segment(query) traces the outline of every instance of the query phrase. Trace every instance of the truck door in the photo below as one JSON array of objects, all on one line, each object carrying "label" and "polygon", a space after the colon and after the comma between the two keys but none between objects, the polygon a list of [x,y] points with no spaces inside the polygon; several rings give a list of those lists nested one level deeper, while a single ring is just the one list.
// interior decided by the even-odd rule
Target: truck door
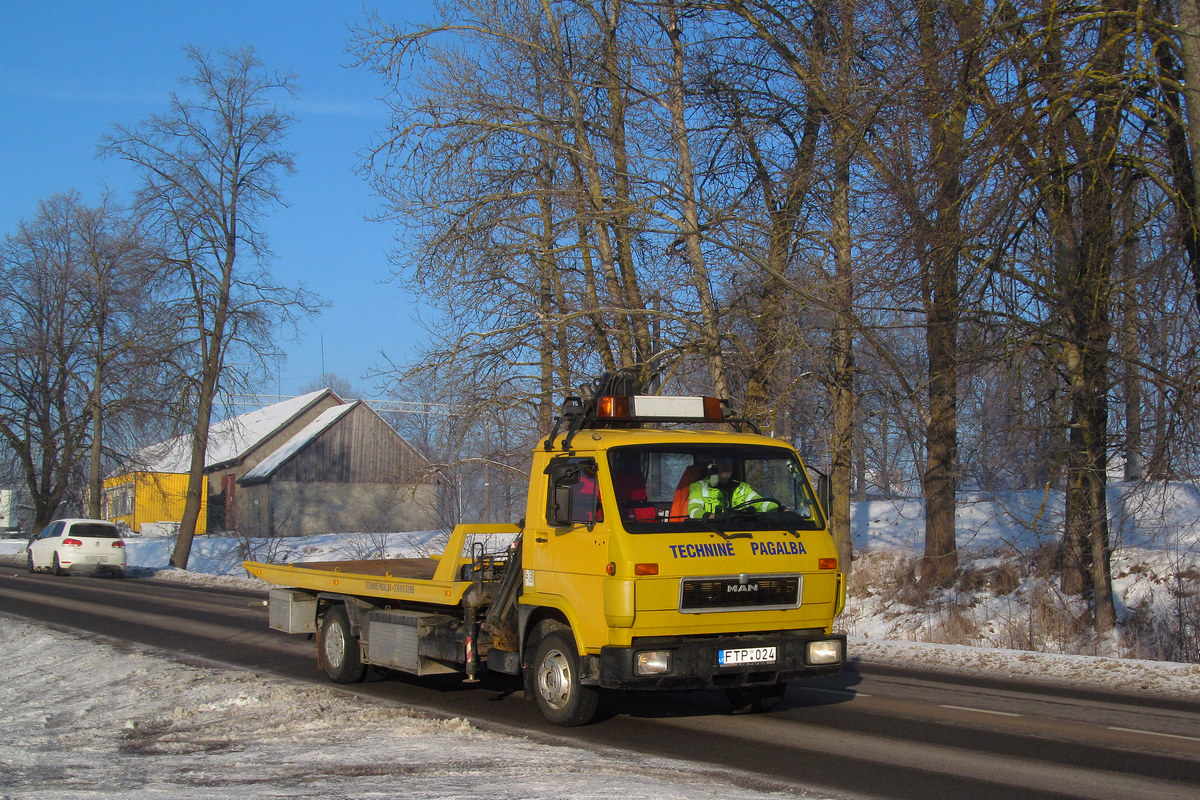
[{"label": "truck door", "polygon": [[[563,455],[553,458],[545,471],[547,483],[547,499],[544,522],[534,532],[532,544],[526,536],[526,590],[559,596],[576,614],[586,640],[604,630],[602,592],[608,553],[609,524],[605,516],[612,511],[606,508],[601,498],[599,467],[593,457]],[[528,585],[531,576],[535,585]]]}]

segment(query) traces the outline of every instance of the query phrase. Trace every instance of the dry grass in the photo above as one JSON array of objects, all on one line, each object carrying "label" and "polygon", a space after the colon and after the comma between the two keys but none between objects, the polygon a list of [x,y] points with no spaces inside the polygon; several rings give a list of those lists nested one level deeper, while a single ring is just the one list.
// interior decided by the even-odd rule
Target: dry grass
[{"label": "dry grass", "polygon": [[[1200,663],[1200,574],[1193,566],[1155,578],[1160,591],[1168,592],[1170,602],[1144,602],[1123,609],[1117,635],[1100,637],[1091,629],[1087,598],[1066,596],[1059,589],[1059,546],[1050,543],[1027,553],[1009,551],[964,558],[950,585],[941,587],[924,585],[916,577],[917,556],[891,551],[857,553],[848,584],[847,609],[840,621],[842,629],[852,635],[876,636],[913,641],[1061,653],[1097,654]],[[1135,573],[1144,568],[1134,564],[1126,572]]]}]

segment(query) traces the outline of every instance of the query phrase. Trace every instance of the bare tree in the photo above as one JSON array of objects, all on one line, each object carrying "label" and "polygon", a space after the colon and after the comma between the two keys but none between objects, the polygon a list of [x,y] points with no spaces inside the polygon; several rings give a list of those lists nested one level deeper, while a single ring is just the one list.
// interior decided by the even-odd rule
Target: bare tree
[{"label": "bare tree", "polygon": [[194,72],[180,82],[197,93],[194,98],[172,93],[169,112],[146,119],[133,128],[118,126],[101,141],[101,152],[132,162],[143,174],[139,205],[156,225],[169,254],[163,266],[180,279],[176,313],[190,331],[181,370],[183,402],[194,411],[187,496],[172,565],[186,568],[201,505],[205,458],[214,403],[220,386],[236,379],[229,366],[229,352],[241,348],[247,356],[264,358],[275,318],[314,309],[313,298],[302,289],[289,289],[273,284],[263,261],[268,254],[259,224],[268,209],[279,204],[278,175],[294,171],[292,155],[281,147],[292,118],[275,107],[273,98],[294,92],[293,76],[267,72],[250,47],[222,52],[219,57],[190,46],[186,53]]},{"label": "bare tree", "polygon": [[105,468],[117,458],[110,435],[118,448],[131,444],[132,427],[138,417],[163,415],[157,385],[163,376],[160,365],[168,360],[178,343],[173,316],[162,307],[162,290],[166,277],[156,270],[158,249],[144,236],[140,220],[126,212],[108,195],[93,209],[76,203],[69,219],[73,237],[79,244],[81,281],[74,301],[88,331],[88,373],[82,377],[90,381],[87,407],[91,421],[87,482],[86,512],[97,519],[102,515],[102,481]]},{"label": "bare tree", "polygon": [[3,275],[0,310],[0,432],[15,455],[33,501],[35,531],[48,523],[69,493],[83,487],[79,475],[86,469],[86,512],[99,517],[101,469],[111,453],[104,445],[106,429],[119,424],[119,416],[136,408],[146,333],[155,329],[153,313],[142,331],[134,324],[140,312],[151,307],[153,282],[146,279],[142,245],[136,226],[108,196],[98,207],[89,207],[74,193],[54,196],[42,202],[34,219],[20,224],[17,233],[5,239],[1,256]]}]

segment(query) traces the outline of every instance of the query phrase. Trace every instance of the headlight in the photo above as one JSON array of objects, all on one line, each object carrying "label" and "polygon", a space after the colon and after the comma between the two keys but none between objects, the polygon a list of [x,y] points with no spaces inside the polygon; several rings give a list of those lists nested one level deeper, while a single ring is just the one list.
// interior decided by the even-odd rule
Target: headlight
[{"label": "headlight", "polygon": [[666,674],[671,671],[671,653],[668,649],[661,651],[646,651],[635,653],[635,675],[642,676]]},{"label": "headlight", "polygon": [[810,641],[807,646],[807,662],[811,665],[824,665],[841,663],[843,659],[842,644],[840,640]]}]

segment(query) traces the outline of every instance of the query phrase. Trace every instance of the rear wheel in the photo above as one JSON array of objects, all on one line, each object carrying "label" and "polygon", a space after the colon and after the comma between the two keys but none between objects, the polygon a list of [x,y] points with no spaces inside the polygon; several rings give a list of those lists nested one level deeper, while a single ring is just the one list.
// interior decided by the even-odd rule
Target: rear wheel
[{"label": "rear wheel", "polygon": [[770,711],[779,705],[786,692],[786,683],[781,682],[771,686],[762,686],[744,687],[725,690],[726,697],[733,707],[734,713],[753,713]]},{"label": "rear wheel", "polygon": [[573,637],[568,629],[560,628],[547,633],[538,644],[532,666],[536,698],[541,712],[548,721],[558,725],[568,727],[586,724],[593,718],[598,706],[599,692],[594,688],[580,684],[580,660]]},{"label": "rear wheel", "polygon": [[358,637],[353,634],[345,608],[339,605],[330,608],[324,616],[320,633],[319,646],[323,667],[330,680],[336,683],[353,683],[362,680],[366,671],[365,665],[361,662]]},{"label": "rear wheel", "polygon": [[56,552],[53,557],[52,569],[51,570],[54,575],[60,576],[66,573],[62,568],[60,564],[59,558]]}]

